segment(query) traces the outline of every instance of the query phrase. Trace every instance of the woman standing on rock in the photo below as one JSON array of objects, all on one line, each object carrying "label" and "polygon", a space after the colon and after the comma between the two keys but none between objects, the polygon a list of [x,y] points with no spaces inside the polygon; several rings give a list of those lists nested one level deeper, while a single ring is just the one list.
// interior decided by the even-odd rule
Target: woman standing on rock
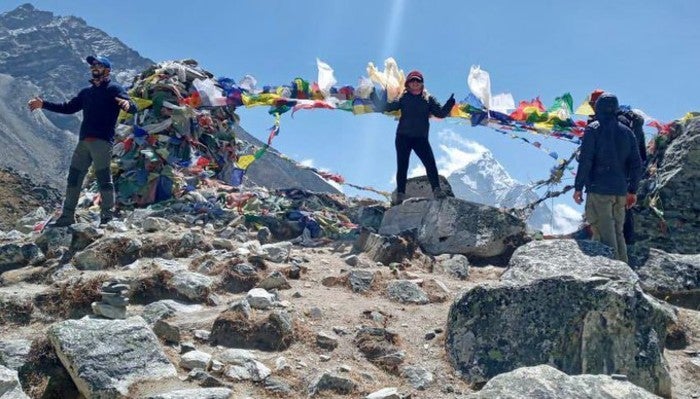
[{"label": "woman standing on rock", "polygon": [[399,205],[405,198],[406,183],[410,154],[412,150],[416,153],[425,167],[428,179],[432,188],[434,197],[438,199],[447,197],[445,193],[440,187],[435,159],[428,137],[429,131],[429,119],[431,115],[442,119],[447,116],[455,103],[453,93],[443,107],[437,100],[425,90],[423,76],[420,71],[414,70],[407,75],[404,92],[394,101],[387,103],[385,99],[379,99],[373,92],[376,109],[382,112],[390,112],[399,110],[401,114],[397,128],[395,142],[397,165],[396,179],[397,183],[397,195],[392,201],[392,205]]}]

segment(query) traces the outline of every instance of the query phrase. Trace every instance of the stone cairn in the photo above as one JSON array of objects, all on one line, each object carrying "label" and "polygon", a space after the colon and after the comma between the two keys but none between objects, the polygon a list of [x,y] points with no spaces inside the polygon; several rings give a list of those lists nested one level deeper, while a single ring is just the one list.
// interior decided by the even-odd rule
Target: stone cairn
[{"label": "stone cairn", "polygon": [[129,285],[117,280],[113,280],[111,281],[107,281],[102,284],[101,291],[102,300],[98,302],[93,302],[91,306],[94,313],[97,315],[112,319],[126,319],[126,310],[129,300],[125,293],[129,290]]}]

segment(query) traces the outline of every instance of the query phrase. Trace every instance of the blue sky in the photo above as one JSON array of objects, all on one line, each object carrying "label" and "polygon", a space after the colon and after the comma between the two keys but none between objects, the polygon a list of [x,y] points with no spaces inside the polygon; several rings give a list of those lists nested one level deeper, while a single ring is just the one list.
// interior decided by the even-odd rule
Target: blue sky
[{"label": "blue sky", "polygon": [[[357,85],[370,60],[381,67],[386,57],[394,57],[405,72],[417,68],[424,73],[427,89],[443,103],[452,92],[460,100],[469,93],[466,80],[470,65],[479,65],[491,74],[492,93],[511,92],[517,102],[539,96],[547,107],[555,97],[570,91],[577,107],[592,89],[602,88],[617,94],[622,104],[629,104],[666,123],[700,107],[700,52],[700,31],[697,27],[700,2],[675,0],[659,1],[636,1],[622,0],[494,2],[397,0],[393,1],[340,1],[322,0],[286,2],[268,1],[187,1],[33,0],[34,7],[61,15],[76,15],[120,40],[146,57],[158,61],[193,58],[213,74],[238,79],[249,73],[262,85],[282,85],[299,76],[313,82],[317,77],[316,57],[332,66],[339,84]],[[348,182],[389,190],[394,189],[395,159],[393,144],[396,121],[383,115],[354,115],[340,111],[315,110],[283,115],[281,133],[274,146],[287,156],[343,175]],[[441,170],[451,170],[470,160],[470,155],[486,146],[514,178],[526,183],[548,177],[555,160],[532,147],[488,129],[471,127],[448,120],[431,122],[431,139]],[[262,139],[273,121],[265,108],[239,109],[242,127]],[[572,144],[545,137],[528,136],[566,157],[575,149]],[[583,211],[567,196],[547,203],[560,211]],[[9,11],[26,1],[3,0],[0,12]],[[413,154],[411,168],[421,164]]]}]

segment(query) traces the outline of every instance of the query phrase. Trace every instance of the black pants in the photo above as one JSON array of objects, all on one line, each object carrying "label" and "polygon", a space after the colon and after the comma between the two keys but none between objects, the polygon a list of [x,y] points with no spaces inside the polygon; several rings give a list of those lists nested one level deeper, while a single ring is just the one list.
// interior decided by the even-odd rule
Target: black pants
[{"label": "black pants", "polygon": [[623,234],[626,244],[632,244],[634,241],[634,225],[633,212],[631,209],[627,209],[625,215],[625,219],[623,227]]},{"label": "black pants", "polygon": [[396,175],[397,185],[397,192],[401,193],[405,193],[406,189],[406,184],[409,161],[411,150],[413,150],[422,162],[426,170],[428,179],[433,190],[439,188],[438,172],[433,152],[427,137],[423,138],[417,137],[410,137],[396,134],[395,144],[397,159],[397,171]]}]

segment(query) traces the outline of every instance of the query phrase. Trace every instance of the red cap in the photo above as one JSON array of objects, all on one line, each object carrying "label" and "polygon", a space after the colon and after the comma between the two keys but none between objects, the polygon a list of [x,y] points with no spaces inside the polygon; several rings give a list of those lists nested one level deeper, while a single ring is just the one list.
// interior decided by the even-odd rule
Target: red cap
[{"label": "red cap", "polygon": [[417,70],[412,70],[406,77],[406,86],[410,81],[415,80],[420,81],[421,83],[425,80],[423,80],[423,76],[421,72]]},{"label": "red cap", "polygon": [[589,103],[594,104],[597,100],[605,91],[601,89],[595,89],[590,95]]}]

